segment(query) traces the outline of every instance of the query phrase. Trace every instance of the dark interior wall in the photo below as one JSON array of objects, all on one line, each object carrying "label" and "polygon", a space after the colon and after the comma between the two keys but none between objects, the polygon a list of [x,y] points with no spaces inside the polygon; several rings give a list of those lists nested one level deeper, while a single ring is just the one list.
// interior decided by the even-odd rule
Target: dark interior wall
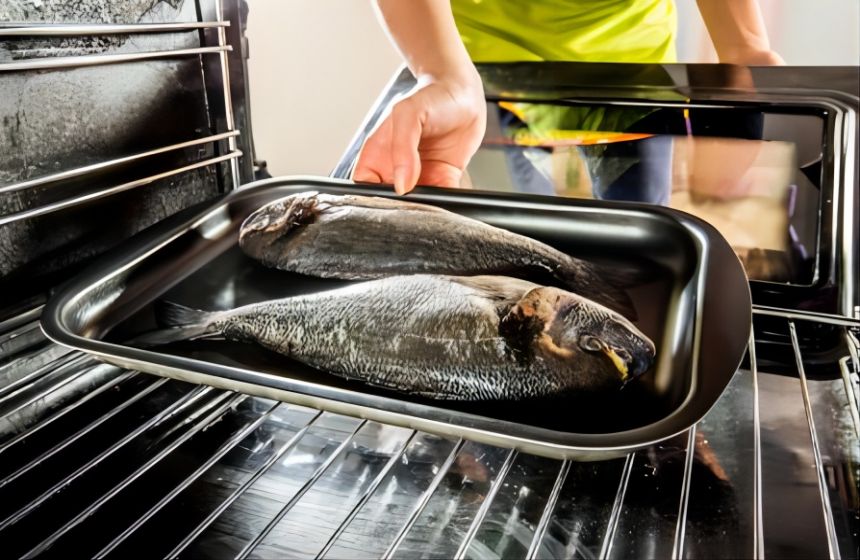
[{"label": "dark interior wall", "polygon": [[[225,165],[211,165],[150,182],[127,191],[35,217],[25,217],[28,211],[107,189],[225,153],[226,143],[208,143],[73,178],[20,189],[3,188],[73,169],[223,132],[222,119],[214,119],[210,103],[212,80],[204,75],[205,58],[219,55],[196,55],[91,66],[5,71],[2,66],[30,60],[187,49],[201,46],[201,32],[192,32],[74,37],[0,37],[0,258],[0,314],[24,300],[43,297],[49,288],[92,258],[144,228],[187,207],[215,197],[224,190]],[[192,0],[98,1],[39,2],[34,0],[13,0],[0,3],[0,24],[7,26],[18,23],[80,23],[113,24],[187,22],[198,20],[204,11]]]}]

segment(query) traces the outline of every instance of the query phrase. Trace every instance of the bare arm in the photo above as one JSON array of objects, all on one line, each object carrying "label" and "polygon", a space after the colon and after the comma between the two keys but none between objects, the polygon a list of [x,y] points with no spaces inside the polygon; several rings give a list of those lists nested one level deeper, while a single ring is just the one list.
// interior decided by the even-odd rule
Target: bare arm
[{"label": "bare arm", "polygon": [[390,36],[418,81],[415,89],[393,106],[388,114],[366,140],[358,159],[353,177],[357,181],[393,183],[398,193],[403,194],[411,190],[417,182],[452,187],[456,187],[469,160],[479,146],[485,127],[486,113],[481,80],[459,36],[448,0],[378,0],[378,11]]},{"label": "bare arm", "polygon": [[781,57],[771,49],[767,33],[757,0],[697,0],[698,7],[721,62],[744,65],[779,65],[784,63]]},{"label": "bare arm", "polygon": [[467,83],[476,76],[476,71],[460,38],[455,24],[449,0],[377,0],[377,9],[393,42],[397,47],[413,74],[418,78],[430,76],[439,79],[457,79]]}]

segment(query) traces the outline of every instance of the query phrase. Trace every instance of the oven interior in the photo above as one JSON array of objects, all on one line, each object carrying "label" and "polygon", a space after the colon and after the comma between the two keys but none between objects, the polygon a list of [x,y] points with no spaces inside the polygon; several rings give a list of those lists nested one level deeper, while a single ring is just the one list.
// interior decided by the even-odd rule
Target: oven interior
[{"label": "oven interior", "polygon": [[[445,437],[115,367],[48,341],[38,326],[41,306],[57,285],[134,234],[172,215],[188,212],[254,178],[254,154],[247,97],[244,27],[247,6],[237,0],[136,3],[99,3],[100,9],[14,1],[0,11],[0,244],[0,541],[6,556],[317,557],[763,557],[857,557],[860,462],[857,316],[857,69],[753,69],[757,91],[741,93],[726,87],[733,69],[722,67],[623,68],[611,65],[488,65],[481,68],[494,121],[468,173],[475,186],[518,190],[512,169],[523,160],[545,173],[554,195],[594,197],[588,156],[619,130],[524,129],[511,110],[545,105],[592,110],[647,106],[650,117],[635,133],[670,138],[675,165],[698,147],[763,142],[754,175],[781,179],[749,184],[771,211],[773,238],[738,247],[739,256],[762,267],[751,279],[755,311],[748,355],[716,406],[687,432],[617,460],[586,462],[552,459],[468,440]],[[407,72],[391,84],[332,174],[347,178],[361,140],[392,98],[412,86]],[[679,204],[705,203],[710,199],[685,196],[686,175],[679,164],[668,194]],[[760,121],[757,139],[718,129],[727,119]]]}]

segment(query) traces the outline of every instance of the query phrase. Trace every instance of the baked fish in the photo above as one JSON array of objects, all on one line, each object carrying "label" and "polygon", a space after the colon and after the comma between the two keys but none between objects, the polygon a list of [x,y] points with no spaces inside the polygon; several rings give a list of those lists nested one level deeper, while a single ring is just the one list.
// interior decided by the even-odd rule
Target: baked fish
[{"label": "baked fish", "polygon": [[378,386],[441,399],[475,400],[532,398],[574,391],[619,388],[652,366],[656,346],[626,318],[594,302],[554,287],[542,287],[524,280],[495,276],[458,277],[439,275],[407,275],[357,283],[329,291],[262,302],[230,310],[207,312],[170,304],[161,312],[162,323],[170,327],[144,336],[138,343],[157,344],[207,337],[223,337],[230,340],[255,342],[269,349],[325,371]]},{"label": "baked fish", "polygon": [[535,280],[552,276],[565,288],[623,313],[634,320],[636,316],[629,296],[611,282],[614,271],[600,270],[588,262],[572,257],[536,240],[433,206],[383,198],[354,195],[333,195],[314,192],[302,192],[274,201],[258,209],[246,219],[240,229],[239,244],[246,254],[267,266],[317,277],[362,280],[414,273],[463,275],[497,274]]}]

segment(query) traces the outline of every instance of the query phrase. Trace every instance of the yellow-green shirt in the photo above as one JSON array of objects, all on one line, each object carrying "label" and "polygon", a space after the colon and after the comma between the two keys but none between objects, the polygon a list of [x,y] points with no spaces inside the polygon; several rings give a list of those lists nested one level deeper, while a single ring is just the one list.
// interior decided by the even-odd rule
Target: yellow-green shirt
[{"label": "yellow-green shirt", "polygon": [[673,0],[451,0],[451,6],[460,35],[473,61],[477,62],[552,61],[628,62],[668,63],[676,61],[675,38],[677,19]]},{"label": "yellow-green shirt", "polygon": [[[649,63],[670,63],[676,61],[675,37],[677,28],[677,18],[673,0],[451,0],[452,11],[462,40],[473,62],[563,61]],[[524,132],[537,142],[571,136],[569,131],[602,131],[621,132],[650,111],[625,108],[577,108],[566,106],[521,104],[507,106],[529,127],[527,131],[509,131],[516,137],[522,137]]]}]

